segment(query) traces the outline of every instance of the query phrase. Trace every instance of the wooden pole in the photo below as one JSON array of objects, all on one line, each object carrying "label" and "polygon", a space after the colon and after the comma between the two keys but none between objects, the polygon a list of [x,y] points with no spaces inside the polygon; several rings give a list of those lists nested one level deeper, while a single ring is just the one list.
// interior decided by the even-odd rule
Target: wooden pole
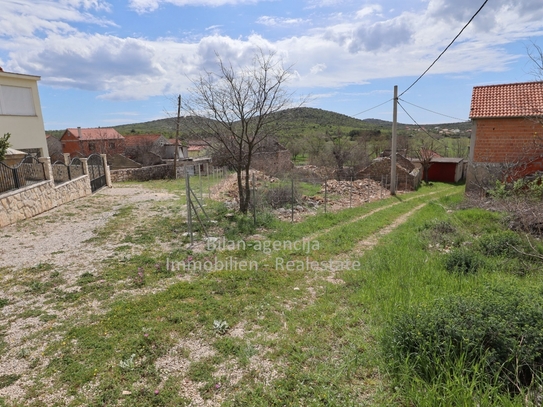
[{"label": "wooden pole", "polygon": [[177,114],[176,127],[175,149],[174,154],[174,179],[177,179],[177,172],[178,150],[179,131],[180,123],[180,117],[181,99],[181,95],[179,95],[178,98]]}]

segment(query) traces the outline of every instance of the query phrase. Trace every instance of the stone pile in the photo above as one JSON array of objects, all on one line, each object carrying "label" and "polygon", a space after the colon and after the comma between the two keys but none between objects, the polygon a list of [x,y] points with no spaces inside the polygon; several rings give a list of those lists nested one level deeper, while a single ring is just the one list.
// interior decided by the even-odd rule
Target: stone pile
[{"label": "stone pile", "polygon": [[[343,199],[348,199],[351,197],[359,201],[367,202],[382,198],[389,195],[389,191],[381,187],[380,183],[377,182],[370,179],[362,179],[360,180],[346,181],[328,180],[326,183],[326,187],[328,195],[328,200],[331,201],[330,195],[338,195]],[[325,195],[325,182],[321,186],[320,194]]]},{"label": "stone pile", "polygon": [[[238,187],[236,174],[230,174],[218,184],[211,189],[211,198],[220,200],[229,199],[238,201]],[[269,176],[260,171],[250,169],[249,182],[251,189],[253,186],[253,173],[254,175],[255,186],[257,189],[268,183],[274,183],[279,181],[279,179],[274,177]],[[242,177],[244,183],[246,177]]]}]

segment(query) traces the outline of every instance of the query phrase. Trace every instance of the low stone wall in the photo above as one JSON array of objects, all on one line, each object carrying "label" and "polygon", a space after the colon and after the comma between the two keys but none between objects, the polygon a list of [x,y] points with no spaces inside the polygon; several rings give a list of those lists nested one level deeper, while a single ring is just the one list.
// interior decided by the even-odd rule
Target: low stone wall
[{"label": "low stone wall", "polygon": [[[165,164],[136,168],[131,168],[114,170],[110,170],[111,178],[112,182],[135,181],[147,181],[151,180],[172,178],[173,170],[173,162]],[[209,168],[209,160],[196,160],[194,161],[186,161],[178,163],[177,168],[177,178],[185,178],[185,168],[190,175],[198,175],[200,170],[200,175],[207,175]]]},{"label": "low stone wall", "polygon": [[0,195],[0,227],[35,216],[63,204],[83,197],[91,195],[90,181],[88,175],[84,175],[80,177],[56,186],[52,180],[43,181],[5,194]]},{"label": "low stone wall", "polygon": [[173,164],[164,164],[160,165],[137,168],[110,170],[112,182],[135,181],[145,181],[159,179],[171,178],[173,170]]}]

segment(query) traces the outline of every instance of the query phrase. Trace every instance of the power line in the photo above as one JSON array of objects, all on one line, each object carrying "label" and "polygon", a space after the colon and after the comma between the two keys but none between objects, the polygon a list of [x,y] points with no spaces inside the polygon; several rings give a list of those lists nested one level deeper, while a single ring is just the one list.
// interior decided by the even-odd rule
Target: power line
[{"label": "power line", "polygon": [[420,106],[414,104],[407,101],[403,99],[399,99],[406,103],[423,110],[439,115],[446,117],[464,122],[469,122],[470,120],[458,118],[453,116],[451,116],[434,111]]},{"label": "power line", "polygon": [[485,0],[484,2],[474,15],[470,19],[466,24],[454,38],[447,46],[432,63],[406,90],[399,95],[400,97],[413,87],[437,62],[441,57],[453,44],[456,40],[463,32],[484,7],[487,4],[488,0]]},{"label": "power line", "polygon": [[357,116],[367,112],[373,110],[386,104],[392,101],[393,100],[392,98],[378,105],[371,108],[358,113],[353,116]]},{"label": "power line", "polygon": [[436,141],[440,143],[444,146],[446,146],[445,145],[442,140],[436,138],[431,134],[423,127],[419,124],[417,122],[407,111],[398,100],[398,104],[406,114],[410,117],[413,122],[417,126],[425,133],[430,137]]}]

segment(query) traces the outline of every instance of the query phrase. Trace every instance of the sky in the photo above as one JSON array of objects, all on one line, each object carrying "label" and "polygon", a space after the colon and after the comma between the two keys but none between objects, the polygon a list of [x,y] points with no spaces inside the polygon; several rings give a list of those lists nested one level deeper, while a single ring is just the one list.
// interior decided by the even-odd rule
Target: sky
[{"label": "sky", "polygon": [[482,5],[484,0],[153,0],[0,0],[0,66],[6,71],[40,76],[39,89],[45,130],[57,130],[74,127],[104,127],[162,119],[176,114],[176,95],[186,95],[200,74],[217,69],[217,55],[237,67],[248,66],[258,49],[274,53],[292,73],[286,87],[299,98],[308,98],[305,106],[327,110],[362,119],[373,118],[392,120],[394,85],[398,86],[402,98],[397,120],[404,123],[430,124],[468,120],[471,95],[474,86],[536,80],[535,65],[527,55],[533,44],[543,47],[543,6],[540,0],[490,0],[456,41],[424,77],[406,92],[402,94],[430,65]]}]

